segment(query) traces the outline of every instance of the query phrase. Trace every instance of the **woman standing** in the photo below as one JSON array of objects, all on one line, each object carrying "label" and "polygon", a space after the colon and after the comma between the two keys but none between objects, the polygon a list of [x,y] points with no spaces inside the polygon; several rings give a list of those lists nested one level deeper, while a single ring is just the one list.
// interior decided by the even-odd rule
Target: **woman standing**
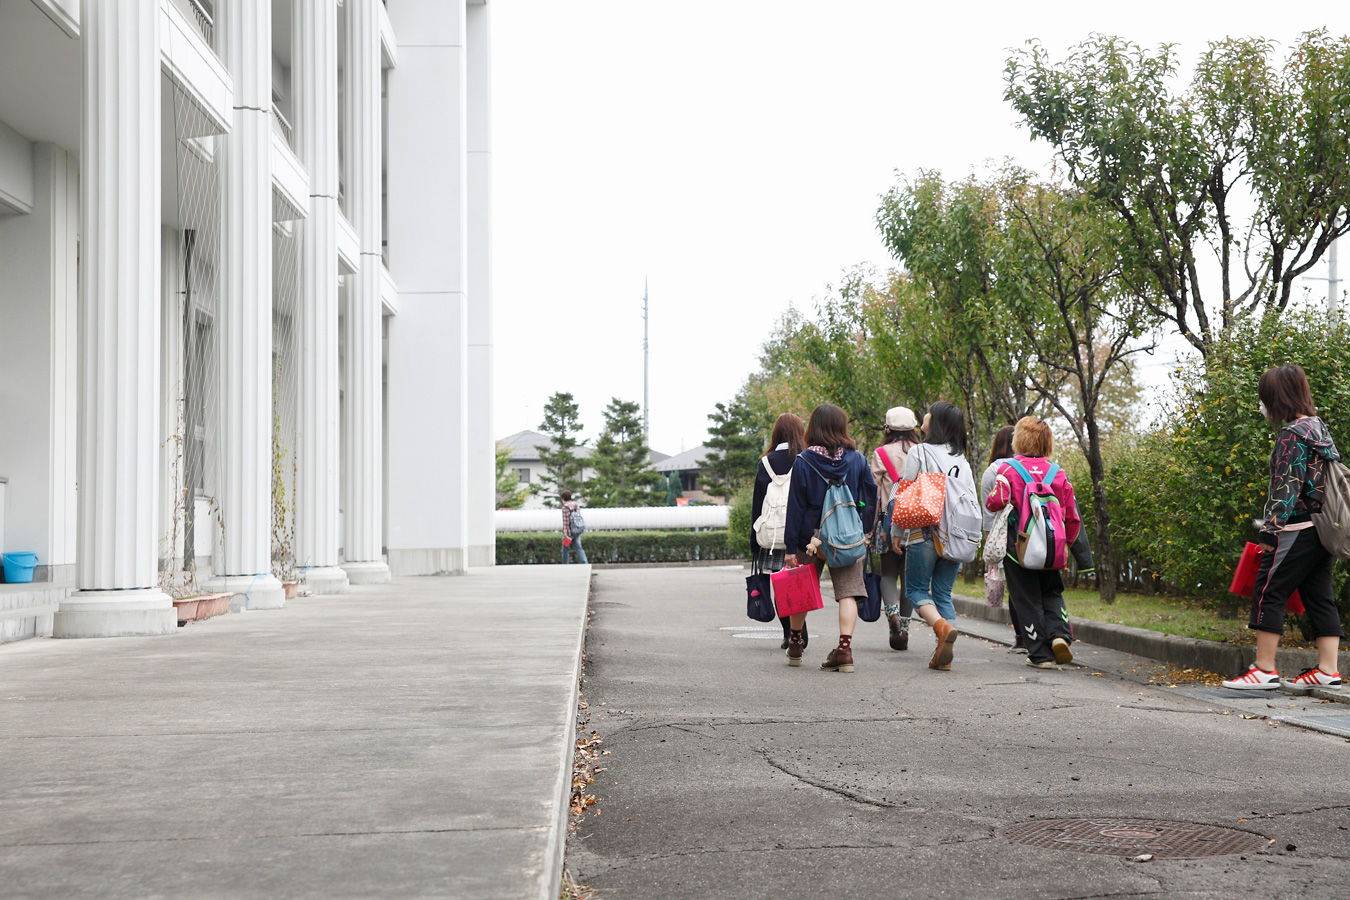
[{"label": "woman standing", "polygon": [[[988,465],[981,476],[979,496],[982,502],[983,530],[989,535],[983,553],[986,565],[985,580],[985,591],[986,605],[995,608],[1002,606],[1005,592],[1005,579],[1002,561],[1006,555],[1006,530],[1000,527],[995,534],[995,525],[1000,516],[988,510],[983,502],[993,491],[1000,465],[1013,456],[1012,439],[1015,429],[1010,425],[999,429],[993,438]],[[1017,621],[1015,608],[1009,603],[1009,609],[1016,642],[1009,652],[1027,654],[1027,647]],[[1006,515],[1002,515],[1001,522],[1006,527]]]},{"label": "woman standing", "polygon": [[[957,637],[952,589],[960,567],[960,563],[937,556],[932,527],[905,531],[894,537],[897,551],[903,547],[905,563],[905,581],[908,598],[916,611],[934,630],[937,645],[928,666],[935,670],[950,671],[954,643]],[[965,483],[973,493],[975,488],[970,466],[965,457],[967,443],[963,411],[949,402],[939,401],[930,407],[923,420],[924,442],[912,449],[908,456],[904,476],[904,480],[915,480],[921,472],[939,472]]]},{"label": "woman standing", "polygon": [[1038,418],[1027,416],[1017,422],[1012,441],[1015,456],[1000,465],[993,489],[985,501],[986,509],[996,513],[1011,506],[1014,512],[1009,520],[1008,555],[1003,562],[1010,606],[1015,608],[1018,625],[1028,648],[1028,665],[1039,668],[1051,668],[1055,663],[1066,664],[1073,658],[1070,646],[1073,639],[1063,595],[1063,581],[1058,568],[1026,569],[1015,558],[1018,534],[1030,517],[1028,488],[1038,484],[1049,490],[1062,513],[1063,527],[1061,566],[1067,561],[1068,548],[1077,538],[1081,525],[1073,488],[1063,470],[1048,459],[1053,449],[1052,433],[1048,425]]},{"label": "woman standing", "polygon": [[582,544],[582,536],[584,525],[580,515],[580,503],[574,500],[572,492],[564,489],[559,495],[562,505],[563,534],[562,547],[562,564],[569,564],[571,552],[575,552],[578,563],[587,564],[588,559]]},{"label": "woman standing", "polygon": [[[1255,663],[1244,674],[1222,683],[1227,689],[1270,690],[1279,687],[1304,695],[1314,687],[1339,688],[1342,682],[1338,669],[1338,650],[1343,631],[1333,596],[1332,567],[1335,560],[1323,546],[1310,517],[1322,509],[1327,464],[1341,457],[1325,424],[1317,415],[1304,370],[1295,364],[1268,369],[1257,384],[1261,411],[1273,426],[1280,425],[1270,462],[1270,485],[1259,539],[1261,554],[1248,627],[1258,632]],[[1280,681],[1275,664],[1288,599],[1296,588],[1300,593],[1307,617],[1316,635],[1319,666],[1305,670],[1296,678]]]},{"label": "woman standing", "polygon": [[889,642],[892,649],[902,651],[907,649],[912,608],[907,596],[902,595],[903,558],[889,539],[888,505],[895,485],[905,470],[909,451],[919,441],[915,429],[918,423],[913,411],[903,406],[888,410],[885,420],[885,437],[883,445],[875,450],[869,459],[870,469],[877,486],[877,513],[873,532],[883,547],[879,560],[880,585],[885,614],[890,628]]},{"label": "woman standing", "polygon": [[[785,537],[788,550],[784,565],[794,567],[800,560],[814,562],[818,579],[825,564],[824,559],[813,555],[829,479],[842,481],[852,493],[861,522],[872,522],[876,500],[876,486],[866,461],[849,435],[847,415],[841,408],[827,403],[816,408],[811,415],[805,434],[806,449],[795,459],[789,497]],[[823,671],[854,672],[851,641],[857,618],[857,598],[866,596],[862,558],[849,565],[829,569],[838,611],[840,636],[838,646],[830,652],[821,667]],[[789,665],[800,665],[805,643],[804,633],[805,613],[791,616],[788,652]]]},{"label": "woman standing", "polygon": [[[795,414],[785,413],[778,416],[772,431],[768,449],[757,467],[757,471],[752,500],[750,544],[758,570],[768,573],[780,571],[783,567],[785,555],[785,541],[771,541],[771,546],[761,546],[758,537],[762,518],[766,519],[764,503],[770,485],[773,481],[791,473],[797,456],[805,448],[803,423]],[[787,649],[790,629],[790,617],[780,617],[783,633],[783,641],[780,649]],[[808,641],[803,632],[803,649]],[[775,523],[767,522],[763,524],[772,527]]]}]

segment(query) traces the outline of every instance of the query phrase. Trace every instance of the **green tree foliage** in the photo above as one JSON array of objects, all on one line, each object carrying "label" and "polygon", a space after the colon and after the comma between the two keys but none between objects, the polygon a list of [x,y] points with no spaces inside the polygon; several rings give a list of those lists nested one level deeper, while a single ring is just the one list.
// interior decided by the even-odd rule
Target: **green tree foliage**
[{"label": "green tree foliage", "polygon": [[[1258,413],[1257,382],[1269,366],[1296,363],[1306,368],[1317,408],[1341,446],[1350,446],[1345,424],[1350,421],[1350,329],[1343,325],[1328,327],[1320,314],[1248,321],[1237,324],[1228,339],[1215,345],[1204,364],[1181,365],[1173,376],[1173,395],[1156,427],[1116,459],[1108,474],[1108,495],[1121,544],[1171,589],[1192,595],[1223,597],[1245,543],[1257,535],[1251,520],[1261,517],[1267,490],[1274,431]],[[1350,614],[1344,588],[1346,566],[1337,564],[1342,612]]]},{"label": "green tree foliage", "polygon": [[496,445],[495,456],[495,465],[496,505],[498,509],[515,509],[520,507],[529,496],[529,489],[521,486],[518,474],[510,468],[511,454],[510,448],[500,442]]},{"label": "green tree foliage", "polygon": [[739,399],[730,404],[716,403],[714,412],[707,415],[711,424],[704,444],[707,449],[700,477],[706,494],[729,500],[746,481],[754,479],[756,465],[766,437],[756,425],[749,407]]},{"label": "green tree foliage", "polygon": [[750,533],[752,525],[752,510],[754,483],[752,479],[740,484],[731,500],[727,537],[727,547],[732,554],[738,557],[750,557]]},{"label": "green tree foliage", "polygon": [[664,501],[665,496],[652,490],[661,477],[651,468],[649,450],[644,437],[639,403],[613,398],[604,411],[605,425],[589,461],[594,474],[587,484],[588,504],[593,507],[623,507],[657,505]]},{"label": "green tree foliage", "polygon": [[[1324,30],[1305,33],[1281,68],[1274,65],[1270,41],[1232,38],[1209,45],[1188,88],[1178,88],[1176,52],[1167,44],[1151,52],[1119,38],[1098,35],[1076,47],[1058,63],[1037,43],[1007,61],[1005,96],[1034,136],[1051,143],[1072,184],[1110,209],[1120,226],[1123,278],[1204,355],[1210,352],[1239,320],[1286,310],[1301,276],[1320,260],[1334,239],[1350,229],[1350,104],[1350,38],[1331,38]],[[1208,260],[1218,264],[1218,298],[1206,293]]]},{"label": "green tree foliage", "polygon": [[531,491],[545,496],[546,506],[560,507],[559,494],[564,489],[579,495],[585,490],[582,478],[584,464],[575,451],[586,443],[578,439],[580,434],[579,407],[570,393],[557,392],[550,397],[544,408],[544,417],[539,429],[550,437],[552,444],[535,446],[546,469],[539,483],[531,486]]},{"label": "green tree foliage", "polygon": [[679,473],[673,471],[668,473],[658,484],[656,490],[664,495],[664,505],[672,507],[678,505],[677,500],[683,496],[682,487]]}]

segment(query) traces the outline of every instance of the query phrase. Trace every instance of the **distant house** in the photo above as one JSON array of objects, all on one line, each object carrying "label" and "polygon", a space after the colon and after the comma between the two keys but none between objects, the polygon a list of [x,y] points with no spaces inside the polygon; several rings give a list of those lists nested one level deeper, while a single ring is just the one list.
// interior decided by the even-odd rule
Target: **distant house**
[{"label": "distant house", "polygon": [[[542,477],[547,472],[536,446],[554,446],[548,435],[532,430],[525,430],[499,440],[499,444],[508,448],[511,454],[509,468],[514,469],[523,487],[542,483]],[[545,496],[531,493],[521,509],[545,509]],[[649,458],[654,465],[669,459],[668,455],[652,450]],[[577,457],[584,460],[589,458],[592,452],[591,447],[577,447],[575,453]],[[583,467],[582,478],[587,479],[593,476],[593,471]]]},{"label": "distant house", "polygon": [[707,494],[701,488],[702,471],[709,450],[706,446],[700,445],[656,463],[653,468],[663,475],[674,472],[679,474],[683,496],[688,499],[717,504],[726,503],[721,497],[714,497]]}]

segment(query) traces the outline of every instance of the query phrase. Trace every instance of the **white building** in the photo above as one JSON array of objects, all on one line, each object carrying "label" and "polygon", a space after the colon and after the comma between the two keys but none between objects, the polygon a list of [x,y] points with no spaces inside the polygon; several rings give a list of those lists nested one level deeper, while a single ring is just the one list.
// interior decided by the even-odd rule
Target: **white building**
[{"label": "white building", "polygon": [[489,5],[475,0],[2,0],[0,15],[0,549],[39,555],[35,585],[0,585],[0,639],[38,633],[78,636],[163,633],[176,627],[170,594],[221,588],[252,609],[283,605],[282,578],[301,577],[319,594],[406,574],[459,573],[494,561],[490,205]]}]

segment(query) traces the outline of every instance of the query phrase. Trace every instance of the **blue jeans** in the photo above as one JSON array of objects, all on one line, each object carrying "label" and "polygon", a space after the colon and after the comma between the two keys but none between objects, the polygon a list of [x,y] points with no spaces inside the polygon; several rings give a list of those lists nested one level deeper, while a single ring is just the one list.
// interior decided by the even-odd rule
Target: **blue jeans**
[{"label": "blue jeans", "polygon": [[952,590],[960,568],[960,563],[938,557],[932,539],[927,539],[906,547],[904,557],[906,594],[915,610],[925,605],[935,605],[939,614],[950,623],[955,624],[956,613],[952,599]]},{"label": "blue jeans", "polygon": [[575,551],[577,558],[577,562],[581,564],[588,564],[588,559],[582,544],[581,535],[571,537],[572,543],[570,547],[565,545],[562,548],[562,564],[570,564],[571,551]]}]

